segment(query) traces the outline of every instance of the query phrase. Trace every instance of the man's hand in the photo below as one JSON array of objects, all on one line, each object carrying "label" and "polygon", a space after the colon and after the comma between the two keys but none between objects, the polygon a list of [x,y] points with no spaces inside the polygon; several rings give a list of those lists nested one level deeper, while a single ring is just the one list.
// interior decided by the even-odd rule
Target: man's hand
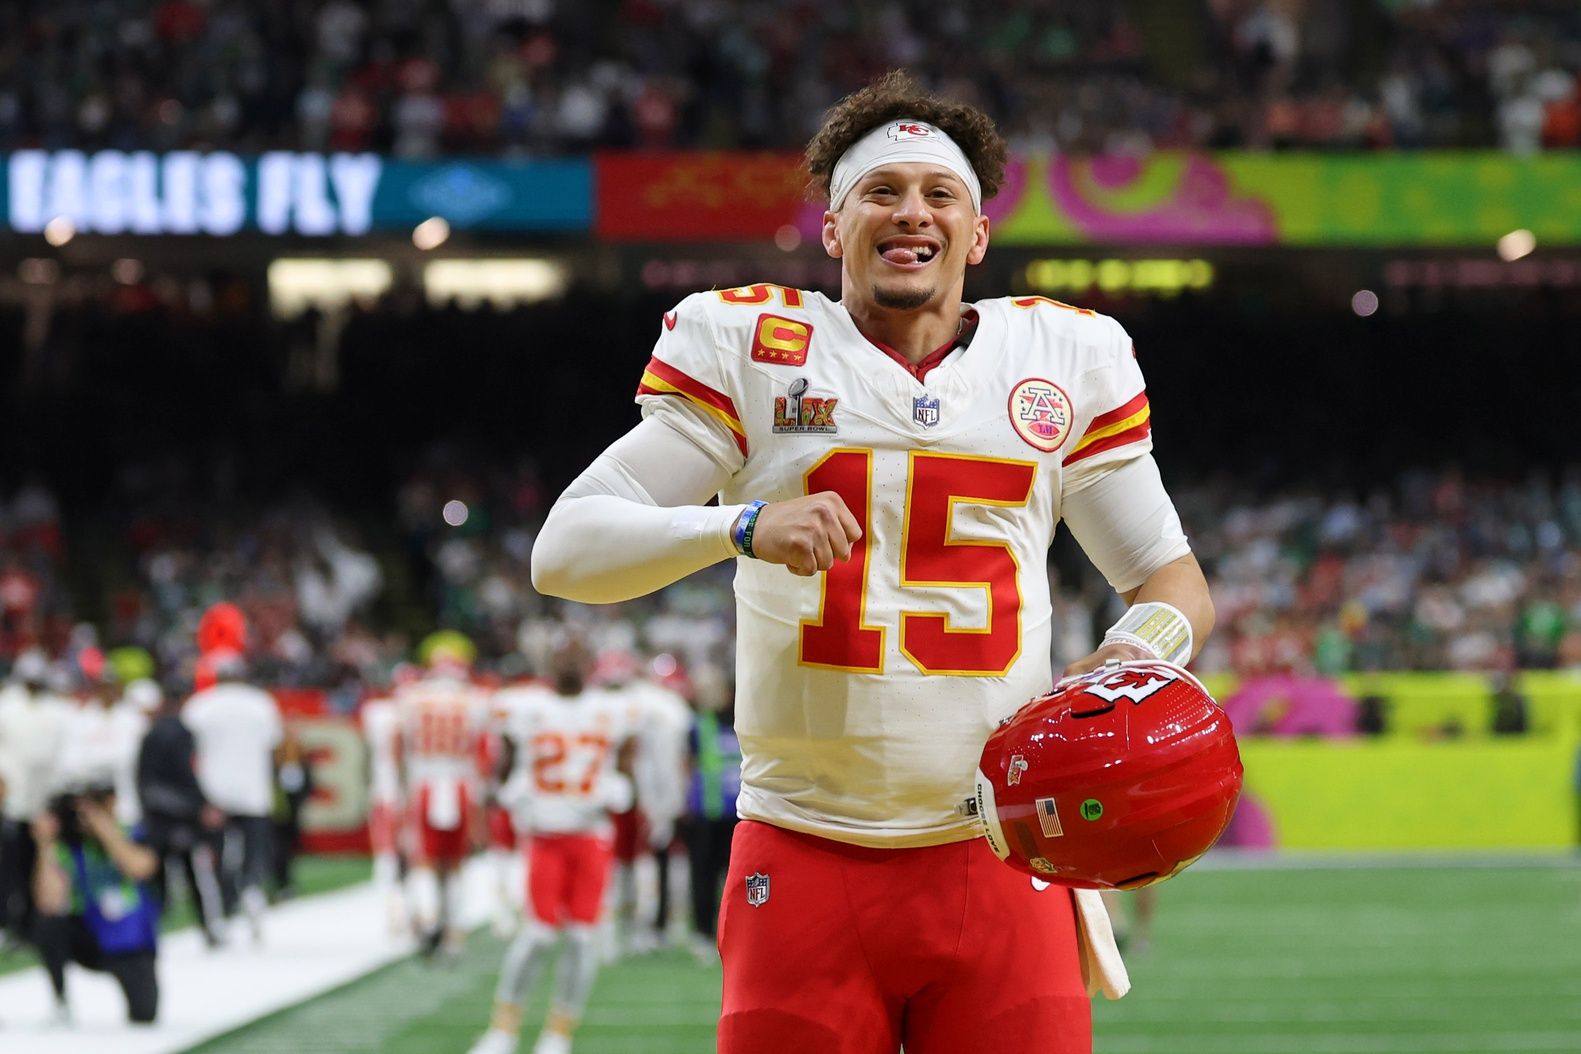
[{"label": "man's hand", "polygon": [[767,504],[759,512],[752,540],[752,548],[756,558],[786,566],[793,574],[809,577],[832,567],[835,561],[849,559],[853,545],[862,538],[862,529],[839,495],[831,490],[799,498]]},{"label": "man's hand", "polygon": [[82,828],[103,842],[120,830],[113,816],[103,803],[86,797],[78,797],[76,804],[76,810]]},{"label": "man's hand", "polygon": [[1127,643],[1116,642],[1101,646],[1090,654],[1067,665],[1062,673],[1062,679],[1070,678],[1096,670],[1106,662],[1113,660],[1124,661],[1147,660],[1155,658],[1143,648]]},{"label": "man's hand", "polygon": [[206,804],[200,809],[199,819],[202,826],[209,831],[217,831],[225,827],[226,817],[222,810],[211,804]]}]

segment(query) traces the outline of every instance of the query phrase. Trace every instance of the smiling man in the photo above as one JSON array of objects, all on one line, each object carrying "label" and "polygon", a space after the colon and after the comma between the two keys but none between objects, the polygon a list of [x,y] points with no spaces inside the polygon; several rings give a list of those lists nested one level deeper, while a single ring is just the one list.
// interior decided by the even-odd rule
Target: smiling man
[{"label": "smiling man", "polygon": [[534,584],[544,592],[597,604],[643,595],[723,558],[737,559],[737,731],[743,755],[739,815],[719,925],[725,987],[718,1050],[743,1054],[959,1054],[994,1047],[1077,1054],[1091,1051],[1090,989],[1121,995],[1127,984],[1097,900],[1029,881],[996,860],[963,808],[983,743],[997,723],[1050,685],[1051,609],[1045,555],[1061,520],[1130,606],[1096,651],[1066,668],[1068,675],[1116,658],[1190,659],[1212,628],[1213,605],[1152,459],[1148,401],[1129,337],[1113,319],[1036,296],[961,303],[965,270],[985,257],[991,229],[981,205],[1003,179],[1005,144],[981,112],[927,94],[894,73],[838,103],[807,150],[808,167],[827,202],[822,244],[842,265],[841,299],[766,284],[693,295],[668,314],[638,391],[644,420],[596,460],[556,503],[533,551]]}]

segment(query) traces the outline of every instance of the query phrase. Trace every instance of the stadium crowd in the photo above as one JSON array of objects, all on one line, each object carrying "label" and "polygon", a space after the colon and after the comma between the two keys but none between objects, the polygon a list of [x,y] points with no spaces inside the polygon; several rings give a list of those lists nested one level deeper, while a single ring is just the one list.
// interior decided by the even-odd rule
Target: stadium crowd
[{"label": "stadium crowd", "polygon": [[[582,608],[539,597],[531,588],[527,559],[545,497],[530,466],[494,473],[464,468],[436,452],[397,492],[388,535],[363,547],[348,519],[298,502],[239,525],[140,510],[128,518],[123,550],[136,553],[136,573],[105,598],[76,597],[68,587],[66,549],[42,547],[26,524],[32,508],[54,505],[37,483],[14,493],[0,550],[3,660],[36,645],[68,658],[103,647],[143,649],[161,669],[191,673],[194,629],[202,612],[220,598],[237,601],[254,625],[248,657],[257,676],[274,685],[326,687],[336,708],[349,710],[411,652],[413,639],[436,624],[465,632],[507,674],[542,666],[551,628],[567,616],[586,628],[600,648],[673,655],[682,669],[727,663],[732,633],[729,566],[711,568],[649,599],[609,608]],[[1176,488],[1176,500],[1217,599],[1220,626],[1196,667],[1207,673],[1297,671],[1581,669],[1581,470],[1572,468],[1556,481],[1539,474],[1526,481],[1476,481],[1454,469],[1412,472],[1356,496],[1336,499],[1306,489],[1259,495],[1220,479]],[[1049,567],[1057,588],[1056,660],[1082,655],[1112,616],[1112,594],[1092,569],[1062,543]],[[96,626],[84,613],[103,609],[110,617]],[[68,523],[53,530],[72,538]]]},{"label": "stadium crowd", "polygon": [[[19,456],[0,484],[0,663],[34,643],[65,659],[83,648],[139,647],[178,679],[189,666],[197,614],[219,599],[235,600],[250,616],[253,671],[273,685],[329,688],[336,708],[347,711],[436,625],[464,630],[490,662],[520,651],[536,625],[562,611],[531,591],[527,567],[535,531],[571,465],[586,462],[635,414],[625,376],[633,384],[670,296],[574,288],[561,300],[506,310],[434,305],[406,287],[334,319],[273,319],[249,284],[218,273],[199,279],[154,278],[142,285],[64,280],[45,320],[0,307],[1,440]],[[1563,300],[1522,299],[1505,312],[1432,310],[1367,321],[1315,311],[1288,317],[1185,298],[1109,306],[1134,336],[1157,401],[1158,456],[1218,599],[1219,628],[1198,663],[1206,671],[1581,668],[1581,473],[1570,461],[1565,398],[1577,382],[1572,358],[1546,353],[1573,322]],[[720,661],[729,644],[729,567],[717,567],[652,599],[595,614],[620,645],[681,655],[689,665]],[[1109,592],[1074,551],[1056,546],[1061,658],[1083,654],[1111,617]],[[1436,408],[1458,406],[1485,347],[1497,347],[1529,385],[1487,387],[1476,410],[1501,424],[1467,443],[1465,418]],[[1247,445],[1248,421],[1277,401],[1290,433]],[[1302,366],[1303,396],[1293,399],[1266,352],[1276,344]],[[1334,427],[1332,394],[1341,391],[1362,428]],[[1207,354],[1238,385],[1231,393],[1197,367]],[[1410,390],[1421,408],[1403,412],[1396,394]],[[1422,374],[1427,355],[1443,369]]]},{"label": "stadium crowd", "polygon": [[752,4],[719,0],[632,0],[574,3],[552,0],[298,0],[270,5],[227,0],[17,0],[0,11],[0,147],[379,151],[420,158],[443,151],[540,155],[603,148],[789,147],[801,144],[831,102],[884,69],[904,65],[990,113],[1018,146],[1088,152],[1200,147],[1355,149],[1500,146],[1516,152],[1581,146],[1581,11],[1561,0],[1512,0],[1495,6],[1438,0],[1211,0],[1197,3],[1023,0],[932,5],[911,0]]}]

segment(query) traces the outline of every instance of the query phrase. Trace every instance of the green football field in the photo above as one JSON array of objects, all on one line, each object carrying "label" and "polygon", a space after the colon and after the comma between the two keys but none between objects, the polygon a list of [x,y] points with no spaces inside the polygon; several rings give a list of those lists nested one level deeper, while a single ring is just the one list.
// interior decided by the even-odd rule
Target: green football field
[{"label": "green football field", "polygon": [[[1581,1052],[1581,869],[1563,866],[1467,867],[1197,869],[1161,888],[1152,947],[1128,958],[1135,988],[1122,1002],[1095,1004],[1097,1053],[1112,1054],[1541,1054]],[[287,1052],[394,1054],[462,1054],[486,1023],[502,943],[477,933],[459,963],[437,968],[408,960],[195,1049],[207,1054],[283,1054]],[[712,1050],[720,975],[679,951],[623,961],[604,970],[576,1044],[577,1054],[698,1054]],[[526,1028],[522,1051],[528,1051],[541,1014],[541,995]],[[984,1037],[983,1051],[999,1051],[992,1037]]]}]

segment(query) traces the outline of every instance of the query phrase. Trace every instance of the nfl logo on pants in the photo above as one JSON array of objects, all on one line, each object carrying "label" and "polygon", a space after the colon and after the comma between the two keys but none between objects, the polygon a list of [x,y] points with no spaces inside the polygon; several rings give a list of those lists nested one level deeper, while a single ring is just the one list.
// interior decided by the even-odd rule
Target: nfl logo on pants
[{"label": "nfl logo on pants", "polygon": [[760,907],[768,900],[770,893],[770,879],[768,875],[763,873],[754,873],[745,879],[747,903],[753,907]]}]

